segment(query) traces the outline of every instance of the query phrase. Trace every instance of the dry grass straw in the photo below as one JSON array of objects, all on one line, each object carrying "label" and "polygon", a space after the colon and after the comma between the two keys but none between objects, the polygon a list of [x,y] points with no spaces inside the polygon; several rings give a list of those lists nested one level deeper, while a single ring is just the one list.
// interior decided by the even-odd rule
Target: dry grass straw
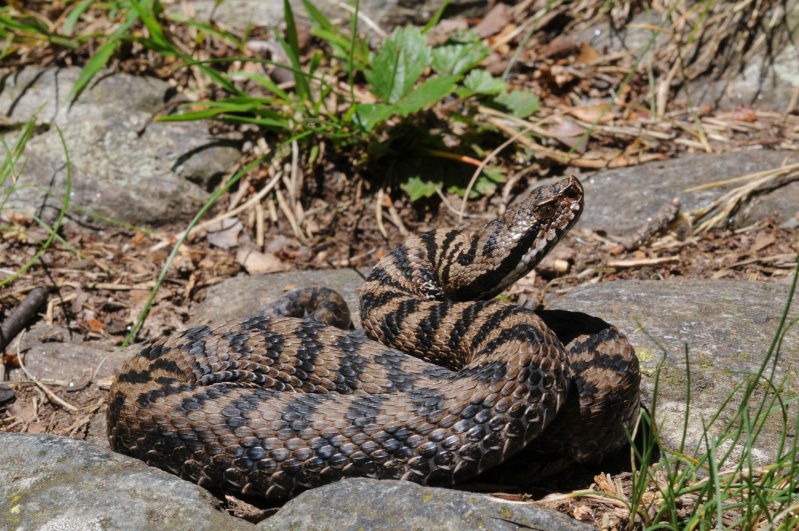
[{"label": "dry grass straw", "polygon": [[737,210],[753,196],[759,193],[773,190],[795,180],[799,180],[799,162],[778,168],[757,172],[737,178],[713,182],[687,189],[686,192],[692,192],[744,182],[745,183],[727,192],[705,207],[697,209],[689,214],[689,219],[695,235],[703,234],[714,228],[728,225],[731,218]]}]

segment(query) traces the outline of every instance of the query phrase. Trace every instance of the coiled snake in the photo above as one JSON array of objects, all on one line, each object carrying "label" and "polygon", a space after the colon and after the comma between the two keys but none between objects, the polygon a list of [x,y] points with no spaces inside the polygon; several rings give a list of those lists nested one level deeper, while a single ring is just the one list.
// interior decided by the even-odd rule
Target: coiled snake
[{"label": "coiled snake", "polygon": [[[551,472],[568,462],[597,460],[622,445],[639,409],[639,366],[631,346],[618,330],[596,318],[573,312],[535,312],[493,297],[529,272],[575,223],[583,209],[583,191],[578,179],[571,177],[540,189],[479,231],[437,230],[411,237],[376,265],[361,292],[361,316],[365,333],[331,327],[319,321],[348,326],[348,319],[330,291],[304,289],[253,317],[212,328],[200,326],[144,349],[126,364],[111,387],[108,412],[109,439],[113,448],[207,487],[272,498],[287,498],[303,490],[352,476],[404,479],[431,485],[450,485],[482,472],[517,454],[540,473]],[[310,309],[314,316],[302,318],[284,316],[301,315]]]}]

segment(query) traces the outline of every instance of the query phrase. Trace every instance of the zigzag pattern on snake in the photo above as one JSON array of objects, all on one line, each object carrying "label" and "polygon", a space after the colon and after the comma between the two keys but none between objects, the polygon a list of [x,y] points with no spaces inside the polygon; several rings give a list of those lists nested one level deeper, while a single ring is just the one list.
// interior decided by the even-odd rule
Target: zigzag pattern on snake
[{"label": "zigzag pattern on snake", "polygon": [[533,191],[530,196],[479,231],[437,230],[411,237],[376,265],[360,294],[363,331],[346,331],[348,320],[334,294],[323,290],[301,290],[253,317],[212,328],[202,325],[144,349],[124,366],[111,388],[108,412],[109,439],[113,448],[207,487],[271,498],[286,498],[310,488],[352,476],[404,479],[430,485],[450,485],[477,475],[518,453],[540,473],[553,472],[568,462],[597,460],[620,447],[639,410],[639,368],[632,348],[620,332],[600,319],[570,312],[538,312],[494,298],[502,290],[528,273],[575,223],[583,209],[583,189],[575,177]]}]

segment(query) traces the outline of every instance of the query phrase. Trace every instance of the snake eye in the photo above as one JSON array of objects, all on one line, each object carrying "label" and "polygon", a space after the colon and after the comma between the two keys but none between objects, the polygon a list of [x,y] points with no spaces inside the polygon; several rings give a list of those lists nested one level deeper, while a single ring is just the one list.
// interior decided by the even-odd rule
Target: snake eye
[{"label": "snake eye", "polygon": [[539,205],[538,212],[539,216],[544,219],[548,219],[554,216],[556,212],[556,206],[552,203],[547,203]]}]

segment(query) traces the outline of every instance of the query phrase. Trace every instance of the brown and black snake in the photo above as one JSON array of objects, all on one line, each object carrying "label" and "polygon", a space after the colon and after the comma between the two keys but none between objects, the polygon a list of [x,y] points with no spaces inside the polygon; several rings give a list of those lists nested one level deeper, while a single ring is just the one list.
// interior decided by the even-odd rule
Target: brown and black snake
[{"label": "brown and black snake", "polygon": [[518,454],[540,474],[549,473],[570,462],[596,461],[622,446],[639,410],[639,366],[631,345],[619,331],[598,318],[566,311],[536,312],[494,297],[529,272],[574,224],[583,210],[583,190],[577,178],[570,177],[555,184],[535,189],[527,198],[477,232],[437,230],[410,237],[375,266],[360,294],[363,331],[345,331],[349,320],[334,292],[317,289],[300,290],[254,316],[215,327],[199,326],[146,348],[125,365],[109,391],[108,428],[112,448],[207,487],[271,498],[288,498],[304,490],[352,476],[402,479],[429,485],[451,485],[480,473]]}]

